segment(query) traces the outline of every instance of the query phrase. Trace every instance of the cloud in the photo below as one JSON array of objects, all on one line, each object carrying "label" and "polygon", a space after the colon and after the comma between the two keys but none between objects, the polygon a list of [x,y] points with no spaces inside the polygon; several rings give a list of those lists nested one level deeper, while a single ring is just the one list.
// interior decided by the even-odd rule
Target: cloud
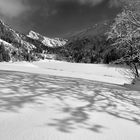
[{"label": "cloud", "polygon": [[92,6],[99,4],[105,0],[77,0],[82,4],[88,4],[86,3],[92,4]]},{"label": "cloud", "polygon": [[54,0],[58,2],[62,1],[66,1],[64,2],[69,1],[74,1],[75,2],[76,1],[80,3],[81,4],[90,4],[91,6],[95,6],[105,1],[106,1],[110,4],[108,5],[112,7],[114,6],[117,7],[115,6],[119,6],[121,0]]},{"label": "cloud", "polygon": [[98,4],[104,1],[105,0],[54,0],[58,2],[62,1],[67,2],[65,1],[70,1],[79,2],[81,4],[92,4],[93,6]]},{"label": "cloud", "polygon": [[[27,10],[32,10],[33,12],[34,5],[37,4],[39,4],[35,6],[37,7],[44,3],[45,7],[48,0],[0,0],[0,15],[1,15],[5,17],[11,18],[20,16],[23,13],[29,11]],[[86,4],[91,4],[89,5],[94,6],[101,3],[101,2],[106,1],[110,2],[109,6],[115,6],[113,5],[117,6],[120,0],[53,0],[51,1],[58,2],[78,2],[78,3],[83,5]]]},{"label": "cloud", "polygon": [[0,14],[4,16],[12,18],[13,17],[17,17],[23,13],[24,12],[29,10],[30,9],[28,5],[26,5],[25,0],[24,1],[22,0],[0,0]]}]

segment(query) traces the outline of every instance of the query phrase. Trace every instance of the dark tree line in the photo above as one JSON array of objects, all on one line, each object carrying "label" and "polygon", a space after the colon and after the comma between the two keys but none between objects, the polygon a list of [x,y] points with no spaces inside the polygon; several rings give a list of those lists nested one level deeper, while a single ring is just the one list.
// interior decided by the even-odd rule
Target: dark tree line
[{"label": "dark tree line", "polygon": [[98,35],[92,38],[90,37],[88,38],[76,39],[65,45],[59,52],[59,56],[60,56],[67,60],[67,61],[81,63],[111,63],[115,61],[120,58],[124,54],[121,51],[111,47],[111,42],[113,41],[107,40],[107,35]]}]

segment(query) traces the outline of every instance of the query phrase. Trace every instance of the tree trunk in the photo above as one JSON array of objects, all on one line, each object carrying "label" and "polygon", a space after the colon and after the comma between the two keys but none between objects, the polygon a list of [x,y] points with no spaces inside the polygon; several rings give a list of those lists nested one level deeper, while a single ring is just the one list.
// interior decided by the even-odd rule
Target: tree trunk
[{"label": "tree trunk", "polygon": [[136,64],[134,62],[133,66],[134,64],[135,74],[135,78],[138,78],[139,76],[138,68]]}]

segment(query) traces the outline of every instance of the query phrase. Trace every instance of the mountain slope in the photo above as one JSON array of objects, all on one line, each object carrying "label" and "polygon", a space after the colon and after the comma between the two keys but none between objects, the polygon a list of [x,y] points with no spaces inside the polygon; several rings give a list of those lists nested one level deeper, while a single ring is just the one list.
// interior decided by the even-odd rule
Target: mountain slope
[{"label": "mountain slope", "polygon": [[82,30],[67,34],[65,37],[69,40],[80,39],[87,37],[91,38],[102,34],[103,35],[107,32],[110,27],[110,25],[114,22],[111,20],[106,20],[108,21],[104,21],[99,23],[92,26],[90,26]]},{"label": "mountain slope", "polygon": [[[35,38],[33,32],[30,32],[30,36],[27,36],[18,32],[14,30],[9,26],[5,24],[1,19],[0,22],[0,46],[1,52],[3,49],[4,54],[3,55],[4,57],[5,52],[8,52],[5,54],[9,56],[5,58],[9,58],[6,61],[14,60],[12,59],[15,58],[14,62],[15,61],[19,60],[21,61],[23,60],[28,61],[33,60],[44,59],[44,53],[47,54],[53,54],[55,50],[56,47],[60,47],[64,45],[66,42],[66,40],[55,38],[56,39],[51,39],[40,35],[36,33],[39,38]],[[0,60],[1,61],[5,61],[5,60],[2,56]],[[11,45],[12,47],[14,49],[11,49]],[[5,45],[8,44],[10,45]],[[0,53],[2,54],[2,52]]]},{"label": "mountain slope", "polygon": [[26,35],[29,37],[36,40],[40,41],[43,45],[54,48],[55,47],[60,47],[64,46],[67,42],[67,40],[65,39],[56,38],[52,39],[54,38],[50,38],[40,35],[40,34],[33,31],[31,31],[30,30],[29,35]]},{"label": "mountain slope", "polygon": [[[1,49],[5,52],[6,50],[8,57],[7,62],[9,59],[9,61],[13,59],[14,57],[15,59],[15,61],[19,60],[23,61],[21,60],[29,61],[30,57],[32,51],[33,52],[36,48],[36,46],[30,43],[25,40],[23,40],[20,34],[21,33],[19,33],[15,31],[10,27],[7,25],[1,20],[0,21],[0,38],[3,43],[1,43]],[[3,60],[3,56],[0,61],[4,61],[6,60]],[[13,49],[12,50],[10,46],[12,46]],[[9,51],[7,53],[6,49],[7,50]],[[33,56],[33,55],[31,56],[32,58]],[[10,45],[5,45],[8,44]]]},{"label": "mountain slope", "polygon": [[107,36],[106,33],[109,29],[111,24],[112,24],[112,21],[106,21],[101,23],[100,23],[88,28],[70,35],[68,38],[69,38],[69,40],[65,46],[61,49],[61,55],[62,55],[69,61],[75,62],[90,63],[108,63],[117,59],[120,57],[118,52],[116,50],[112,50],[110,47],[110,41],[107,40]]},{"label": "mountain slope", "polygon": [[21,46],[26,48],[27,49],[35,49],[36,48],[33,44],[29,44],[31,43],[24,41],[26,40],[23,40],[20,34],[21,33],[19,33],[15,31],[7,25],[1,20],[0,21],[0,38],[5,41],[9,43],[11,43],[15,45],[16,48],[17,47],[19,46],[16,46],[16,44],[22,45]]},{"label": "mountain slope", "polygon": [[[16,62],[18,60],[23,61],[21,60],[29,61],[48,58],[50,59],[54,58],[55,59],[64,60],[72,62],[93,63],[108,63],[116,60],[120,57],[121,53],[113,49],[110,49],[110,42],[108,41],[105,33],[107,32],[110,27],[112,21],[107,21],[100,23],[88,28],[70,35],[68,38],[68,40],[64,39],[56,38],[49,38],[41,35],[33,31],[29,31],[29,35],[25,35],[15,31],[7,25],[0,21],[0,37],[1,41],[4,41],[10,44],[9,47],[4,44],[6,43],[1,43],[0,46],[4,53],[3,56],[6,53],[8,59],[6,61],[9,61],[15,59]],[[0,61],[5,61],[5,58],[6,57],[2,57],[1,56]],[[11,48],[10,46],[12,46],[12,50]],[[7,48],[9,49],[7,52]]]}]

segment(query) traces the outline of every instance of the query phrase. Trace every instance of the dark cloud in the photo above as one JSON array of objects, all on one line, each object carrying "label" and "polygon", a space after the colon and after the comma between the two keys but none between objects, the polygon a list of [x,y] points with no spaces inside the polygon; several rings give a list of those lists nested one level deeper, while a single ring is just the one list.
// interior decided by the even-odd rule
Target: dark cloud
[{"label": "dark cloud", "polygon": [[3,19],[15,29],[20,31],[21,32],[26,33],[30,30],[34,30],[45,35],[50,36],[63,36],[68,32],[74,31],[82,29],[106,19],[113,18],[119,10],[119,8],[117,8],[118,4],[118,0],[0,0],[0,14],[2,19]]},{"label": "dark cloud", "polygon": [[[95,6],[105,1],[105,0],[56,0],[54,1],[60,2],[64,1],[62,2],[66,1],[65,2],[73,1],[77,2],[81,4],[90,4],[90,6]],[[115,6],[115,7],[120,5],[120,1],[122,0],[106,0],[107,1],[109,2],[110,6]]]},{"label": "dark cloud", "polygon": [[81,4],[92,4],[92,6],[94,6],[104,1],[105,0],[56,0],[54,1],[61,2],[65,2],[63,1],[67,2],[72,1],[70,2],[74,1],[77,2]]}]

